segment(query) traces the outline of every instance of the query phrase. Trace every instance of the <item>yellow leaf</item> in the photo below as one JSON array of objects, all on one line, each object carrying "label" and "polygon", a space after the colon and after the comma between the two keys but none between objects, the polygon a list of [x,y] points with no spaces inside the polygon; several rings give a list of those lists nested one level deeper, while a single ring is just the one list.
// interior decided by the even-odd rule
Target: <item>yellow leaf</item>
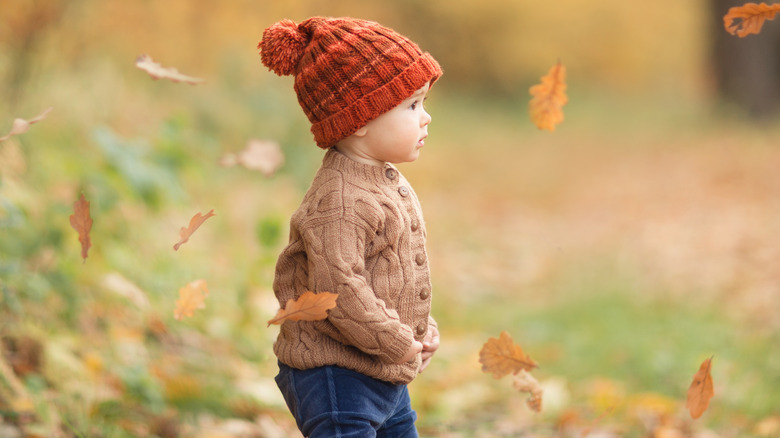
[{"label": "yellow leaf", "polygon": [[209,293],[205,280],[200,279],[189,283],[184,287],[179,290],[179,298],[176,302],[176,306],[174,312],[175,319],[179,320],[185,317],[189,317],[193,316],[195,310],[205,308],[205,299]]},{"label": "yellow leaf", "polygon": [[533,86],[528,90],[533,97],[529,105],[529,112],[532,122],[540,129],[554,131],[556,125],[560,123],[564,120],[564,116],[562,107],[569,101],[565,93],[566,89],[566,74],[565,67],[559,62],[549,70],[548,74],[541,78],[541,83]]},{"label": "yellow leaf", "polygon": [[72,228],[78,232],[79,238],[81,245],[81,253],[84,263],[88,255],[88,251],[91,246],[91,242],[89,234],[93,223],[90,213],[90,203],[87,201],[82,193],[79,199],[73,204],[74,212],[69,218]]},{"label": "yellow leaf", "polygon": [[292,299],[288,300],[284,308],[278,310],[277,314],[272,319],[268,321],[268,326],[275,324],[282,324],[285,320],[296,321],[314,321],[326,319],[328,310],[336,306],[337,294],[326,292],[315,293],[308,290],[297,299]]},{"label": "yellow leaf", "polygon": [[30,120],[26,120],[19,118],[14,119],[10,132],[4,136],[0,138],[0,142],[7,140],[12,136],[21,134],[27,132],[29,128],[29,126],[40,121],[44,119],[53,108],[49,107],[44,110],[41,114]]},{"label": "yellow leaf", "polygon": [[691,417],[695,419],[699,418],[708,407],[710,400],[714,395],[713,382],[711,375],[711,365],[712,357],[703,362],[695,375],[693,380],[688,390],[686,407],[689,409]]},{"label": "yellow leaf", "polygon": [[182,244],[186,243],[194,232],[209,218],[215,215],[213,208],[204,216],[199,212],[194,215],[191,219],[189,223],[188,227],[182,227],[180,230],[180,240],[174,245],[173,249],[177,251]]},{"label": "yellow leaf", "polygon": [[480,352],[480,360],[483,372],[492,372],[495,378],[500,378],[509,374],[515,374],[522,370],[530,371],[538,366],[529,356],[525,355],[521,347],[515,344],[509,334],[504,330],[498,339],[494,338],[490,338],[483,346]]},{"label": "yellow leaf", "polygon": [[31,414],[35,412],[35,407],[34,403],[32,399],[28,397],[22,397],[11,400],[11,411],[17,414]]},{"label": "yellow leaf", "polygon": [[756,424],[753,430],[754,434],[760,437],[775,437],[780,436],[780,416],[771,416],[760,421]]},{"label": "yellow leaf", "polygon": [[769,5],[765,3],[758,4],[754,3],[747,3],[742,6],[730,8],[727,14],[723,17],[725,29],[732,35],[736,35],[742,38],[750,34],[758,34],[761,30],[763,25],[766,20],[773,20],[777,12],[780,12],[780,3]]},{"label": "yellow leaf", "polygon": [[150,56],[146,54],[143,54],[137,59],[135,64],[138,68],[147,72],[153,79],[169,79],[175,82],[185,82],[193,85],[205,82],[205,79],[196,78],[182,74],[175,68],[165,68],[161,66],[161,64],[154,62]]}]

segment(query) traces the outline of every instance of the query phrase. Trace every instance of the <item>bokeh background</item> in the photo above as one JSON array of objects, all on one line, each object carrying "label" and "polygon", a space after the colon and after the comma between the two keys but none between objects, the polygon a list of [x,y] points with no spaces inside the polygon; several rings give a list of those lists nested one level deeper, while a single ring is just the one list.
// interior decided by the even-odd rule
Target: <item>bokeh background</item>
[{"label": "bokeh background", "polygon": [[[512,0],[343,0],[231,1],[3,0],[0,6],[0,134],[7,133],[14,118],[32,118],[50,105],[54,110],[27,133],[0,143],[0,406],[0,437],[300,437],[273,382],[277,364],[270,349],[278,329],[265,326],[278,307],[271,289],[275,259],[286,241],[288,218],[302,197],[321,159],[288,78],[279,78],[264,68],[255,48],[264,28],[285,17],[298,21],[313,15],[352,16],[375,20],[410,37],[440,61],[446,73],[430,93],[431,135],[418,162],[400,166],[417,191],[426,215],[434,286],[434,309],[443,341],[432,365],[410,386],[422,436],[442,437],[715,437],[780,436],[780,269],[780,119],[777,112],[780,99],[780,23],[769,21],[760,35],[739,39],[724,32],[722,18],[734,1]],[[509,379],[497,380],[481,371],[477,356],[482,344],[506,330],[541,367],[533,373],[546,389],[542,413],[531,413]],[[569,101],[564,122],[552,133],[537,130],[527,117],[528,89],[559,60],[567,67]],[[250,138],[276,141],[285,153],[285,165],[272,178],[240,167],[220,167],[221,156],[242,150]],[[713,356],[714,399],[703,417],[693,422],[685,410],[685,393],[701,361]],[[210,291],[205,308],[181,322],[172,318],[179,288],[196,279],[205,279]],[[68,216],[81,193],[91,202],[93,246],[85,263]],[[141,53],[207,82],[194,86],[151,78],[133,64]],[[178,252],[171,250],[191,215],[212,209],[216,212]]]}]

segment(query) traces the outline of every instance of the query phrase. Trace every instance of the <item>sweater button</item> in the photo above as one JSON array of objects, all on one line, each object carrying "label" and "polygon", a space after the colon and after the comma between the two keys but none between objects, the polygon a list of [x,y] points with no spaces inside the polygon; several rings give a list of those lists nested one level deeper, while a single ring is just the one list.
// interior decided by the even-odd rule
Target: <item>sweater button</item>
[{"label": "sweater button", "polygon": [[425,322],[420,322],[422,323],[419,323],[416,329],[417,334],[420,336],[424,335],[426,332],[427,327]]},{"label": "sweater button", "polygon": [[417,231],[419,227],[419,223],[417,220],[413,220],[412,224],[411,225],[411,230],[412,232],[416,232]]},{"label": "sweater button", "polygon": [[391,180],[395,179],[396,177],[396,172],[395,170],[391,168],[387,168],[385,172],[386,177]]},{"label": "sweater button", "polygon": [[425,258],[424,254],[420,253],[418,253],[415,257],[415,261],[417,264],[418,265],[422,266],[425,262]]},{"label": "sweater button", "polygon": [[423,289],[420,293],[419,296],[422,300],[426,300],[430,295],[430,293],[427,289]]},{"label": "sweater button", "polygon": [[398,190],[401,196],[403,197],[407,197],[409,193],[409,191],[407,187],[403,186],[400,186]]}]

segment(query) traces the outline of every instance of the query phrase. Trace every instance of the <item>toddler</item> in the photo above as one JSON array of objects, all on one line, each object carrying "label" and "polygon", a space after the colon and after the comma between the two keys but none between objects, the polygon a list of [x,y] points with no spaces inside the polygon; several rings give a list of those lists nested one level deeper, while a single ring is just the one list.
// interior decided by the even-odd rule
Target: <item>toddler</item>
[{"label": "toddler", "polygon": [[316,144],[327,152],[309,190],[291,219],[289,243],[278,258],[273,289],[281,305],[307,291],[338,293],[337,303],[324,321],[284,321],[274,347],[280,370],[275,379],[302,433],[308,437],[416,437],[416,413],[412,410],[407,386],[428,364],[439,345],[439,334],[434,319],[430,315],[432,292],[425,242],[426,232],[419,202],[409,183],[393,164],[416,161],[423,146],[431,118],[422,105],[428,91],[443,72],[437,62],[409,39],[374,22],[350,18],[312,17],[298,24],[284,19],[267,28],[258,47],[264,64],[278,75],[293,75],[297,99],[311,123]]}]

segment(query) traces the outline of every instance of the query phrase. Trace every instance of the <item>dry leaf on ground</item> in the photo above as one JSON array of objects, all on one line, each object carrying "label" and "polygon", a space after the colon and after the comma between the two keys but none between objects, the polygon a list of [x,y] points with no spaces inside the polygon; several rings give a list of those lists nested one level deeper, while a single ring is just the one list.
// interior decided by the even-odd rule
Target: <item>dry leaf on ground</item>
[{"label": "dry leaf on ground", "polygon": [[296,321],[315,321],[327,318],[327,311],[336,306],[337,294],[328,292],[321,292],[316,294],[308,290],[296,300],[292,299],[288,300],[284,308],[278,310],[277,314],[272,319],[268,321],[268,326],[275,324],[282,324],[285,320]]},{"label": "dry leaf on ground", "polygon": [[89,234],[93,223],[90,213],[90,203],[87,201],[82,193],[80,197],[73,205],[74,213],[69,218],[72,228],[78,232],[79,238],[81,245],[81,253],[84,263],[88,255],[88,251],[91,246],[91,242]]},{"label": "dry leaf on ground", "polygon": [[6,141],[12,136],[21,134],[27,132],[29,128],[29,126],[40,121],[44,119],[53,108],[51,107],[45,109],[42,113],[37,116],[33,118],[28,120],[17,118],[13,121],[12,127],[8,134],[0,138],[0,142]]},{"label": "dry leaf on ground", "polygon": [[204,79],[188,76],[181,73],[175,68],[171,67],[163,67],[158,63],[153,61],[149,55],[143,54],[137,59],[135,64],[138,68],[147,72],[153,79],[168,79],[177,82],[181,82],[188,83],[193,85],[205,82]]},{"label": "dry leaf on ground", "polygon": [[179,320],[185,317],[189,317],[193,316],[195,310],[205,308],[205,299],[208,295],[209,291],[205,280],[200,279],[189,283],[179,290],[179,298],[176,302],[176,306],[174,310],[174,319]]},{"label": "dry leaf on ground", "polygon": [[738,36],[742,38],[750,34],[758,34],[761,30],[763,25],[766,20],[773,20],[778,12],[780,12],[780,3],[769,5],[765,3],[758,4],[754,3],[747,3],[742,6],[734,7],[730,8],[728,12],[723,18],[725,28],[730,34]]},{"label": "dry leaf on ground", "polygon": [[482,365],[482,371],[492,373],[497,379],[509,374],[514,374],[522,370],[530,371],[534,368],[538,367],[538,364],[525,354],[520,346],[515,344],[508,332],[503,331],[498,338],[490,338],[482,347],[479,360]]},{"label": "dry leaf on ground", "polygon": [[513,378],[513,385],[515,389],[521,392],[527,392],[529,395],[527,402],[529,408],[536,412],[541,412],[542,406],[543,389],[539,382],[525,370],[520,370]]},{"label": "dry leaf on ground", "polygon": [[695,375],[693,380],[688,390],[686,406],[689,410],[690,414],[693,419],[699,418],[709,406],[710,399],[714,396],[713,381],[711,375],[711,365],[712,357],[704,361]]},{"label": "dry leaf on ground", "polygon": [[531,119],[538,128],[544,130],[554,131],[557,124],[561,123],[564,119],[562,108],[568,101],[566,94],[566,85],[565,81],[566,77],[565,67],[559,62],[549,70],[548,74],[541,78],[541,83],[533,86],[528,90],[533,97],[529,105],[529,111]]},{"label": "dry leaf on ground", "polygon": [[250,139],[245,149],[236,154],[230,153],[224,155],[220,160],[220,165],[227,167],[234,166],[239,163],[247,169],[260,171],[266,176],[271,176],[281,167],[284,162],[284,156],[277,142],[265,140]]},{"label": "dry leaf on ground", "polygon": [[209,218],[215,215],[213,208],[204,216],[199,212],[194,215],[191,219],[188,227],[182,227],[180,230],[180,240],[172,248],[177,251],[182,244],[186,243],[195,231]]}]

